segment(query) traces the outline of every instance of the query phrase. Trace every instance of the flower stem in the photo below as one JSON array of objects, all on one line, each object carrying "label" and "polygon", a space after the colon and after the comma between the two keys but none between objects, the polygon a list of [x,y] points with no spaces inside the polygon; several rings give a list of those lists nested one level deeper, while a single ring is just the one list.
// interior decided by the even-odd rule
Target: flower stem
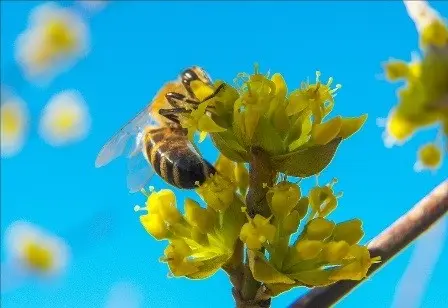
[{"label": "flower stem", "polygon": [[448,212],[448,179],[437,187],[410,210],[393,224],[372,240],[367,247],[368,247],[372,257],[381,256],[381,262],[372,265],[368,271],[366,279],[359,281],[341,281],[327,287],[315,288],[295,301],[289,308],[322,307],[330,307],[346,296],[360,284],[365,281],[394,257],[405,249],[411,242],[415,240],[432,226]]},{"label": "flower stem", "polygon": [[[276,173],[271,167],[268,154],[259,148],[253,148],[251,152],[251,158],[249,164],[249,187],[246,199],[247,213],[252,217],[259,214],[267,218],[271,215],[270,209],[267,203],[266,196],[269,187],[272,187],[275,179]],[[270,300],[256,300],[257,293],[261,287],[261,283],[255,280],[252,275],[247,258],[243,269],[243,278],[241,288],[239,291],[240,302],[237,301],[237,307],[261,307],[265,308],[270,306]]]}]

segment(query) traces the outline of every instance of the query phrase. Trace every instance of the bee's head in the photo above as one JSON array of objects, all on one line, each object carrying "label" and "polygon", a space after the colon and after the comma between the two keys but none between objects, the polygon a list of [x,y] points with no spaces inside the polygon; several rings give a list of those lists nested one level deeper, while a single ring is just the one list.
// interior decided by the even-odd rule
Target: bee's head
[{"label": "bee's head", "polygon": [[180,75],[181,81],[185,88],[193,98],[195,96],[192,90],[191,83],[197,81],[207,85],[211,85],[212,81],[209,75],[205,70],[198,66],[193,66],[184,70]]}]

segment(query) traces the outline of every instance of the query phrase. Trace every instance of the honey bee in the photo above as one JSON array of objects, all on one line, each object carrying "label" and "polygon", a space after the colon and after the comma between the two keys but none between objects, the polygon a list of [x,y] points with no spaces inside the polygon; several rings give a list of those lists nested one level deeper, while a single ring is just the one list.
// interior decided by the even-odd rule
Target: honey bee
[{"label": "honey bee", "polygon": [[[192,189],[203,183],[208,177],[216,172],[214,168],[209,162],[202,158],[191,142],[187,139],[187,130],[180,125],[179,114],[189,112],[201,103],[195,95],[190,85],[192,81],[199,81],[208,86],[212,86],[211,78],[203,69],[197,66],[193,66],[183,71],[176,80],[166,83],[158,92],[149,104],[131,120],[118,131],[102,148],[97,157],[95,164],[97,168],[104,166],[123,154],[128,152],[128,167],[127,184],[131,193],[141,190],[150,180],[155,172],[168,183],[181,189]],[[202,101],[208,100],[217,94],[223,87],[218,87],[211,95]],[[135,140],[134,148],[129,151],[125,151],[131,140]],[[208,106],[206,112],[210,112]]]}]

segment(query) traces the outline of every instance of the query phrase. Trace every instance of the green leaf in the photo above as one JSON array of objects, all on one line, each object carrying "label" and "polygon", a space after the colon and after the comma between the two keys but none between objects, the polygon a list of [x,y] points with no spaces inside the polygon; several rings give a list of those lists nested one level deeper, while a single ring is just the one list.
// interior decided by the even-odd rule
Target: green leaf
[{"label": "green leaf", "polygon": [[246,151],[238,142],[231,130],[217,133],[211,133],[210,135],[212,140],[214,144],[221,153],[228,158],[233,161],[238,162],[247,162],[249,158],[248,159],[248,154]]},{"label": "green leaf", "polygon": [[326,168],[333,158],[342,138],[337,138],[332,141],[324,145],[317,145],[302,149],[283,155],[272,157],[272,163],[275,170],[289,175],[303,178],[315,175],[319,173]]},{"label": "green leaf", "polygon": [[258,281],[265,283],[274,283],[293,284],[296,282],[287,276],[279,271],[272,265],[267,261],[265,257],[261,252],[257,251],[248,250],[249,261],[249,265],[254,278]]}]

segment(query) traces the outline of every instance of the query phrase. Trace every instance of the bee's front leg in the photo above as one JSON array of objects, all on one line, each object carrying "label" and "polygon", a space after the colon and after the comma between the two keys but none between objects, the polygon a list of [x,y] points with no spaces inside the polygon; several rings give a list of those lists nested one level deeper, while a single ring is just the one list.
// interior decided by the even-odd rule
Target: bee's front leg
[{"label": "bee's front leg", "polygon": [[166,109],[161,109],[159,110],[159,114],[165,117],[176,124],[180,125],[180,123],[178,115],[182,113],[191,113],[191,110],[186,109],[181,107],[176,107],[178,108]]},{"label": "bee's front leg", "polygon": [[168,92],[165,96],[169,104],[175,108],[182,108],[182,106],[186,104],[190,105],[194,108],[199,105],[200,102],[190,98],[188,98],[184,95],[180,93],[174,92]]}]

